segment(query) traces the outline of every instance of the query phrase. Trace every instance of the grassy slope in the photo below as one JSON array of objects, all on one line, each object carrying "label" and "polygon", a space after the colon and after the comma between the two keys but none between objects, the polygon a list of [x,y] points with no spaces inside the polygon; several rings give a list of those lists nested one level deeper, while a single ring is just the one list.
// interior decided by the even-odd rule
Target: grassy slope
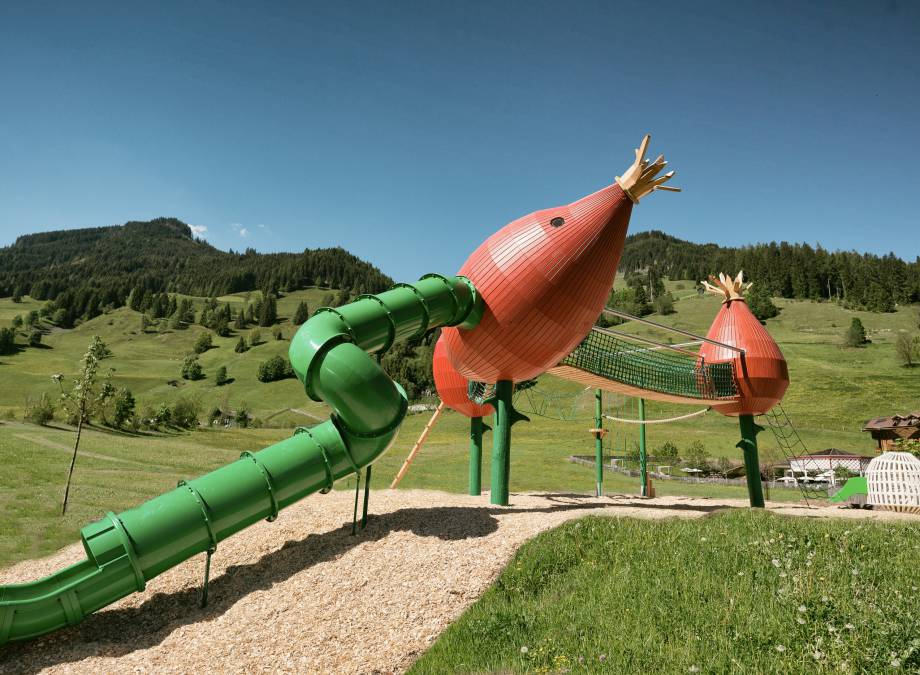
[{"label": "grassy slope", "polygon": [[759,512],[733,511],[698,520],[583,519],[563,525],[524,544],[492,588],[439,638],[412,668],[411,673],[510,672],[714,673],[719,672],[792,673],[882,672],[897,668],[910,672],[920,672],[920,619],[914,603],[920,582],[920,526],[795,519]]},{"label": "grassy slope", "polygon": [[[314,309],[330,291],[321,289],[292,292],[279,300],[278,308],[284,340],[276,341],[271,334],[271,328],[260,328],[263,343],[240,355],[233,350],[239,336],[235,333],[226,338],[213,337],[215,347],[199,356],[207,378],[196,382],[183,381],[180,376],[182,360],[190,351],[198,335],[207,330],[197,325],[176,331],[165,329],[161,332],[152,327],[145,335],[139,332],[140,314],[125,307],[84,323],[74,330],[64,331],[54,329],[43,338],[44,348],[26,349],[13,356],[0,357],[0,408],[22,408],[26,395],[38,396],[43,391],[56,396],[59,391],[49,378],[55,373],[73,375],[92,335],[100,335],[114,353],[114,358],[105,361],[104,365],[115,369],[113,380],[116,385],[129,387],[137,398],[139,411],[145,405],[173,399],[180,393],[198,398],[206,409],[224,401],[234,408],[245,404],[256,416],[264,418],[292,407],[323,417],[325,408],[307,400],[300,385],[293,379],[267,385],[257,381],[256,374],[260,362],[275,354],[286,356],[290,338],[297,328],[288,321],[300,301],[305,300]],[[27,299],[15,306],[9,299],[0,300],[0,322],[6,323],[17,313],[25,314],[39,305]],[[219,366],[225,366],[233,382],[223,387],[214,386],[214,376]],[[310,417],[296,414],[285,414],[285,420],[291,425],[310,421]],[[242,306],[244,294],[221,297],[220,301]],[[178,389],[167,384],[171,380],[178,380]],[[240,331],[248,340],[251,329]]]}]

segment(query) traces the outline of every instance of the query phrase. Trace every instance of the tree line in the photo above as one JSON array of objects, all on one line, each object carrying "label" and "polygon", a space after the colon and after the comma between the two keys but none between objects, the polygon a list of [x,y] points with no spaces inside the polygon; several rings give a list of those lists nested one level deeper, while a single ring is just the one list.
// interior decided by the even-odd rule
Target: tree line
[{"label": "tree line", "polygon": [[739,247],[725,247],[714,244],[697,244],[676,238],[659,231],[632,234],[627,240],[620,262],[620,270],[627,274],[652,269],[658,274],[674,279],[702,280],[719,271],[734,273],[743,268],[746,278],[767,289],[773,297],[815,300],[836,300],[847,308],[881,312],[894,311],[895,305],[920,302],[920,258],[912,262],[906,262],[892,253],[882,256],[851,251],[829,251],[820,246],[772,242]]},{"label": "tree line", "polygon": [[314,286],[343,289],[349,295],[381,292],[394,282],[374,266],[341,248],[307,249],[300,253],[261,254],[250,248],[241,253],[222,251],[195,237],[188,225],[174,218],[161,218],[145,222],[134,221],[118,226],[56,231],[20,236],[12,246],[0,248],[0,297],[12,297],[14,301],[26,295],[39,300],[53,300],[62,326],[70,327],[79,319],[90,319],[108,310],[126,305],[130,298],[168,294],[179,294],[212,297],[239,292],[261,290],[267,296]]}]

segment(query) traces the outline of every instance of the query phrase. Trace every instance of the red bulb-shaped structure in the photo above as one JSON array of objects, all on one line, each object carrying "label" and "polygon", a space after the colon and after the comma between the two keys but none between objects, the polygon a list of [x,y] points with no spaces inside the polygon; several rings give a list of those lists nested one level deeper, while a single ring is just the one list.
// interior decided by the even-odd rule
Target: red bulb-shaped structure
[{"label": "red bulb-shaped structure", "polygon": [[735,351],[705,342],[700,350],[700,356],[706,363],[733,362],[739,398],[729,403],[720,403],[713,406],[715,410],[727,416],[756,415],[766,413],[781,400],[789,384],[787,363],[779,347],[761,323],[753,314],[740,294],[740,276],[735,282],[734,292],[730,287],[731,280],[723,276],[724,284],[715,290],[725,293],[726,297],[706,336],[712,340],[743,349],[743,355]]},{"label": "red bulb-shaped structure", "polygon": [[454,367],[447,355],[443,334],[436,344],[434,349],[432,362],[434,382],[439,396],[446,406],[457,412],[470,418],[487,416],[493,413],[492,405],[480,405],[470,400],[468,394],[468,380],[461,375]]},{"label": "red bulb-shaped structure", "polygon": [[633,203],[617,183],[570,204],[535,212],[511,222],[490,237],[474,251],[459,272],[471,280],[485,302],[485,312],[474,330],[447,328],[443,333],[449,359],[464,378],[492,383],[502,380],[519,381],[536,377],[565,357],[588,333],[604,306],[612,286],[625,238]]}]

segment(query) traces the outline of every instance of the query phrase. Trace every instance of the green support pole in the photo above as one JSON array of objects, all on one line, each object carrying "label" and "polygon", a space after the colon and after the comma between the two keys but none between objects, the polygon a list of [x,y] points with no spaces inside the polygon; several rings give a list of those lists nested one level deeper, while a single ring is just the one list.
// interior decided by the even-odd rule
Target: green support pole
[{"label": "green support pole", "polygon": [[596,496],[600,497],[603,492],[602,488],[603,478],[603,434],[601,430],[603,422],[602,411],[602,391],[596,388],[595,395],[595,434],[595,449],[596,471]]},{"label": "green support pole", "polygon": [[646,439],[645,410],[645,403],[643,398],[640,398],[638,403],[639,409],[640,431],[640,441],[639,454],[641,485],[640,494],[643,498],[648,496],[648,483],[647,460]]},{"label": "green support pole", "polygon": [[491,477],[490,500],[492,504],[507,506],[509,501],[510,449],[511,426],[518,421],[529,421],[527,417],[519,413],[513,408],[512,399],[514,388],[513,382],[508,380],[501,380],[496,383],[495,395],[487,401],[494,409],[493,445],[491,463]]},{"label": "green support pole", "polygon": [[741,436],[741,440],[737,445],[743,452],[750,503],[751,507],[763,508],[765,504],[761,480],[756,435],[764,429],[756,424],[752,415],[739,415],[739,421]]},{"label": "green support pole", "polygon": [[469,495],[478,497],[481,493],[481,473],[482,451],[482,439],[484,430],[488,429],[487,425],[483,424],[483,417],[472,417],[470,423],[470,454],[469,477]]}]

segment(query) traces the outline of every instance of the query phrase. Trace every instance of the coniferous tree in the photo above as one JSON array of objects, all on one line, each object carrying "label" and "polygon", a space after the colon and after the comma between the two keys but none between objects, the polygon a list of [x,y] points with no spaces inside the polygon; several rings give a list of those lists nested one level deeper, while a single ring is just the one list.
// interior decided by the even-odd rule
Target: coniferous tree
[{"label": "coniferous tree", "polygon": [[261,304],[260,312],[259,325],[263,327],[272,326],[277,320],[277,308],[275,296],[273,294],[269,294]]},{"label": "coniferous tree", "polygon": [[305,301],[301,301],[298,305],[296,310],[292,321],[296,325],[300,325],[304,323],[309,318],[309,314],[308,307]]},{"label": "coniferous tree", "polygon": [[14,353],[16,351],[15,344],[15,332],[12,328],[0,327],[0,355],[6,355]]},{"label": "coniferous tree", "polygon": [[756,318],[763,322],[778,315],[780,311],[773,302],[764,284],[754,283],[744,298],[749,308]]},{"label": "coniferous tree", "polygon": [[211,334],[208,332],[204,332],[199,335],[193,347],[195,354],[202,354],[213,346]]},{"label": "coniferous tree", "polygon": [[854,317],[844,336],[844,344],[849,347],[858,347],[868,343],[868,341],[865,329],[861,321],[858,317]]}]

